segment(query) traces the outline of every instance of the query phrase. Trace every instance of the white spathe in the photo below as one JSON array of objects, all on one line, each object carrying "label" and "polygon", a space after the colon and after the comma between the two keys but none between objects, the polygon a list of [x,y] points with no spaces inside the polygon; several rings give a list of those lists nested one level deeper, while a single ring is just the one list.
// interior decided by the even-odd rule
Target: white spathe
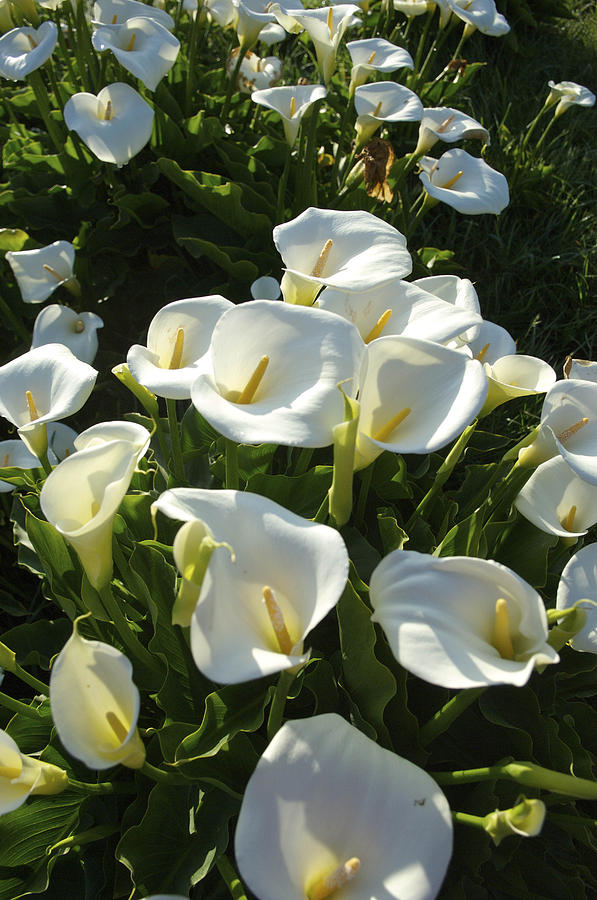
[{"label": "white spathe", "polygon": [[[473,284],[469,279],[464,279],[454,275],[438,275],[418,279],[412,282],[415,285],[443,300],[452,304],[457,307],[463,307],[480,315],[481,311],[477,294]],[[464,343],[475,338],[478,333],[478,327],[474,326],[461,335],[459,340]]]},{"label": "white spathe", "polygon": [[451,206],[459,212],[472,215],[491,213],[496,215],[502,212],[509,202],[508,184],[504,175],[491,168],[484,160],[472,156],[459,147],[446,152],[437,160],[430,157],[422,157],[419,161],[420,172],[419,176],[424,188],[430,196]]},{"label": "white spathe", "polygon": [[415,151],[417,155],[426,153],[440,140],[448,143],[452,143],[460,140],[468,140],[477,139],[482,140],[484,144],[490,144],[489,132],[478,121],[456,109],[440,107],[438,108],[424,108],[419,128],[418,142]]},{"label": "white spathe", "polygon": [[[241,64],[235,88],[242,92],[251,94],[259,90],[265,90],[274,86],[282,77],[282,61],[274,56],[260,58],[256,53],[249,51],[245,55]],[[229,78],[233,76],[240,48],[236,48],[230,55],[227,62],[227,71]],[[285,33],[282,28],[284,37]]]},{"label": "white spathe", "polygon": [[325,98],[327,91],[323,85],[298,85],[296,86],[281,86],[255,91],[251,94],[251,99],[258,104],[273,110],[281,116],[286,139],[290,147],[294,146],[302,119],[305,114],[316,101]]},{"label": "white spathe", "polygon": [[[305,663],[309,654],[304,652],[303,644],[308,634],[336,604],[345,586],[348,573],[348,555],[342,538],[335,529],[301,518],[267,498],[248,492],[175,488],[162,494],[151,507],[170,517],[187,522],[200,518],[217,540],[230,546],[215,549],[211,556],[191,623],[191,647],[197,667],[212,680],[222,683],[236,683],[272,674]],[[292,645],[290,652],[282,652],[263,601],[263,588],[270,588],[281,611]]]},{"label": "white spathe", "polygon": [[[235,306],[222,316],[213,330],[210,351],[211,370],[199,375],[192,385],[191,398],[195,407],[219,433],[237,442],[253,444],[269,442],[298,447],[321,447],[333,443],[333,427],[343,420],[343,398],[337,387],[339,382],[350,381],[346,393],[355,394],[364,346],[356,328],[336,315],[320,310],[265,300],[255,300]],[[260,380],[250,397],[238,402],[265,358],[267,363]]]},{"label": "white spathe", "polygon": [[[364,468],[385,450],[400,453],[430,453],[440,449],[458,436],[473,421],[483,404],[487,391],[487,380],[480,363],[458,352],[426,340],[397,336],[379,337],[368,345],[362,372],[359,399],[361,407],[355,457],[355,469]],[[407,415],[388,432],[384,433],[392,420],[405,410]]]},{"label": "white spathe", "polygon": [[261,30],[268,25],[274,23],[275,17],[270,10],[271,4],[268,0],[232,0],[233,7],[236,11],[236,20],[235,24],[240,46],[247,48],[253,46],[258,40]]},{"label": "white spathe", "polygon": [[389,81],[384,81],[358,86],[354,92],[354,103],[357,114],[356,126],[358,146],[365,144],[382,123],[409,122],[420,120],[423,112],[423,107],[422,103],[416,94],[402,85]]},{"label": "white spathe", "polygon": [[520,513],[542,531],[559,537],[577,539],[585,535],[590,527],[597,523],[597,485],[586,482],[576,474],[562,457],[558,455],[540,464],[523,487],[515,499],[514,504]]},{"label": "white spathe", "polygon": [[68,348],[61,344],[48,344],[31,350],[0,368],[0,414],[16,425],[20,436],[32,453],[39,457],[47,449],[47,438],[46,425],[78,412],[89,397],[94,387],[98,372],[88,364],[77,359]]},{"label": "white spathe", "polygon": [[334,712],[285,723],[267,747],[246,787],[236,831],[235,853],[240,875],[260,900],[305,900],[316,883],[355,856],[361,865],[351,881],[338,891],[336,896],[361,900],[432,900],[438,895],[452,852],[452,827],[450,809],[443,793],[430,776],[414,764],[380,747]]},{"label": "white spathe", "polygon": [[97,26],[92,35],[92,45],[98,52],[111,51],[124,68],[141,81],[150,90],[154,92],[158,84],[173,66],[180,50],[180,43],[164,25],[146,16],[138,16],[129,19],[121,24]]},{"label": "white spathe", "polygon": [[22,251],[9,251],[4,255],[12,269],[20,289],[23,300],[27,303],[39,303],[47,300],[57,288],[72,278],[75,255],[75,250],[72,244],[67,241],[61,240],[37,249]]},{"label": "white spathe", "polygon": [[486,402],[481,412],[482,417],[486,415],[498,406],[515,398],[545,392],[554,385],[556,378],[556,373],[549,364],[538,358],[521,354],[513,354],[500,357],[492,363],[482,362],[489,382],[489,390]]},{"label": "white spathe", "polygon": [[208,295],[203,297],[187,298],[167,304],[153,318],[148,329],[147,346],[133,345],[127,355],[127,363],[134,379],[158,396],[173,399],[189,399],[191,395],[191,384],[207,364],[205,359],[209,349],[211,337],[216,324],[223,313],[232,308],[234,304],[220,295]]},{"label": "white spathe", "polygon": [[477,332],[476,336],[468,341],[468,346],[473,355],[492,366],[503,357],[516,356],[516,343],[507,330],[488,320],[484,320]]},{"label": "white spathe", "polygon": [[73,627],[73,633],[53,663],[50,679],[50,702],[53,720],[61,742],[69,753],[92,769],[103,770],[120,763],[131,768],[140,768],[145,760],[145,750],[137,730],[140,702],[139,692],[132,679],[132,666],[126,656],[111,645],[95,640],[87,640],[79,635],[77,619]]},{"label": "white spathe", "polygon": [[282,282],[282,291],[286,302],[310,305],[322,285],[350,292],[365,291],[405,277],[412,270],[412,259],[406,247],[406,238],[397,229],[370,213],[362,211],[344,211],[309,208],[294,219],[274,228],[273,239],[286,267]]},{"label": "white spathe", "polygon": [[162,9],[139,0],[96,0],[93,9],[93,24],[121,24],[134,17],[145,16],[158,22],[170,31],[174,30],[175,20]]},{"label": "white spathe", "polygon": [[572,106],[577,105],[585,107],[592,107],[595,103],[596,99],[595,94],[585,87],[577,83],[566,81],[555,83],[551,80],[547,83],[550,90],[550,94],[546,102],[550,104],[557,102],[555,113],[556,118]]},{"label": "white spathe", "polygon": [[[535,667],[558,662],[558,654],[547,644],[547,618],[543,601],[536,591],[511,570],[495,561],[466,557],[436,557],[412,551],[396,550],[385,557],[373,572],[370,584],[370,598],[374,611],[372,618],[382,626],[395,658],[409,671],[428,682],[448,688],[459,689],[496,684],[525,685]],[[500,599],[506,602],[506,632],[512,647],[512,658],[507,658],[495,647],[496,605]]]},{"label": "white spathe", "polygon": [[[563,570],[558,587],[556,605],[557,609],[568,609],[581,600],[597,601],[597,544],[593,543],[584,547],[571,557]],[[583,629],[572,638],[570,645],[576,650],[582,652],[597,653],[597,606],[586,603],[581,605],[587,616],[587,621]]]},{"label": "white spathe", "polygon": [[135,422],[121,421],[116,420],[98,423],[88,428],[75,437],[73,443],[74,449],[78,451],[93,447],[102,446],[113,441],[124,441],[129,443],[138,460],[144,455],[148,448],[151,436],[147,428]]},{"label": "white spathe", "polygon": [[43,309],[36,318],[33,329],[32,342],[32,349],[50,343],[59,343],[67,347],[76,357],[84,362],[91,364],[96,356],[98,345],[97,330],[103,327],[103,321],[96,313],[86,312],[78,313],[73,309],[57,304],[51,304]]},{"label": "white spathe", "polygon": [[57,41],[57,25],[51,21],[45,21],[37,29],[30,26],[15,28],[0,37],[0,76],[13,81],[22,81],[32,72],[36,70],[48,60],[52,53]]},{"label": "white spathe", "polygon": [[405,67],[411,70],[414,68],[414,62],[408,51],[395,45],[383,38],[372,38],[348,42],[346,46],[352,61],[351,79],[349,93],[352,94],[355,88],[365,83],[373,72],[389,73]]},{"label": "white spathe", "polygon": [[469,34],[477,29],[485,35],[499,37],[505,35],[510,31],[510,27],[505,17],[497,11],[494,0],[446,0],[448,6],[454,15],[464,21]]},{"label": "white spathe", "polygon": [[61,462],[46,479],[40,495],[41,509],[47,519],[74,549],[92,586],[100,590],[111,581],[113,567],[112,554],[112,537],[114,517],[127,491],[139,457],[139,444],[126,439],[103,440],[98,439]]},{"label": "white spathe", "polygon": [[288,30],[306,30],[314,44],[320,73],[323,82],[327,85],[335,69],[337,51],[341,40],[347,28],[360,24],[358,15],[361,11],[358,6],[348,3],[343,3],[334,6],[303,10],[274,4],[270,9],[282,26]]},{"label": "white spathe", "polygon": [[76,94],[69,99],[64,108],[64,118],[68,128],[75,131],[96,157],[102,161],[112,163],[120,167],[124,165],[144,147],[150,139],[154,120],[154,111],[135,89],[124,83],[115,83],[103,88],[97,95],[85,92]]},{"label": "white spathe", "polygon": [[0,730],[0,816],[13,811],[21,806],[30,795],[49,795],[62,792],[68,785],[68,777],[66,772],[58,767],[21,753],[14,739],[4,730]]}]

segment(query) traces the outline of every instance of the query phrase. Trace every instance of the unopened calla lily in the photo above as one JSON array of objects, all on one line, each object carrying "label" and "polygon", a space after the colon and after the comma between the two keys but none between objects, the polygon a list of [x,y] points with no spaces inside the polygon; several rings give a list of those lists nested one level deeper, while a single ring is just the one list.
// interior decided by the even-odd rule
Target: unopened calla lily
[{"label": "unopened calla lily", "polygon": [[0,816],[10,812],[20,807],[30,795],[50,795],[60,793],[68,786],[68,777],[66,772],[55,765],[44,762],[35,757],[22,754],[13,738],[3,730],[0,730]]}]

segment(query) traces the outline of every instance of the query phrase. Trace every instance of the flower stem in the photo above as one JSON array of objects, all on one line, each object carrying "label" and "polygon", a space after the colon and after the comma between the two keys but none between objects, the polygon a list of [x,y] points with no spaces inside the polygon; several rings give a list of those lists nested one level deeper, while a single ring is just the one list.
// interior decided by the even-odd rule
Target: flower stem
[{"label": "flower stem", "polygon": [[485,831],[485,817],[470,814],[456,811],[452,811],[452,818],[454,822],[474,827],[481,830]]},{"label": "flower stem", "polygon": [[114,783],[110,782],[92,783],[81,782],[70,778],[68,786],[74,790],[93,795],[128,794],[137,794],[137,789],[133,783]]},{"label": "flower stem", "polygon": [[182,450],[176,404],[176,401],[167,397],[166,402],[171,448],[171,458],[173,473],[178,482],[183,484],[185,480]]},{"label": "flower stem", "polygon": [[304,157],[302,161],[303,169],[303,190],[301,195],[310,206],[317,206],[317,181],[315,171],[316,163],[315,156],[315,152],[317,136],[317,129],[319,110],[324,100],[320,99],[315,101],[312,105],[309,113],[307,135]]},{"label": "flower stem", "polygon": [[509,763],[475,769],[446,772],[432,772],[432,776],[439,785],[454,785],[485,781],[494,781],[500,779],[509,780],[530,787],[547,790],[560,794],[581,799],[597,799],[597,782],[553,771],[532,763],[524,761],[515,761]]},{"label": "flower stem", "polygon": [[286,220],[286,193],[291,157],[291,148],[288,146],[283,170],[278,186],[276,216],[276,223],[280,223]]},{"label": "flower stem", "polygon": [[[220,118],[222,123],[226,124],[228,116],[232,94],[237,82],[241,66],[246,54],[250,46],[247,42],[240,44],[235,66],[231,76],[228,79],[225,99]],[[225,64],[225,75],[227,75]]]},{"label": "flower stem", "polygon": [[360,478],[361,483],[359,493],[355,514],[355,524],[359,527],[363,525],[364,521],[367,500],[370,487],[372,480],[374,461],[362,471]]},{"label": "flower stem", "polygon": [[449,728],[454,721],[486,690],[486,686],[481,687],[465,689],[449,700],[421,729],[419,735],[420,744],[424,747]]},{"label": "flower stem", "polygon": [[267,735],[270,742],[281,726],[288,693],[295,677],[294,673],[284,669],[280,674],[278,682],[270,708],[267,725]]},{"label": "flower stem", "polygon": [[[25,341],[28,346],[31,340],[31,336],[21,319],[15,315],[5,300],[0,295],[0,312],[4,318],[8,320],[21,339]],[[8,109],[8,101],[6,101],[6,106]]]},{"label": "flower stem", "polygon": [[145,761],[139,771],[157,783],[170,784],[189,784],[188,780],[174,773],[167,772]]},{"label": "flower stem", "polygon": [[32,675],[23,668],[16,662],[14,668],[10,669],[11,673],[35,690],[47,697],[49,696],[49,687]]},{"label": "flower stem", "polygon": [[98,591],[107,613],[110,617],[127,653],[136,660],[146,670],[152,674],[157,674],[161,668],[155,658],[146,649],[132,632],[124,615],[114,597],[110,583]]},{"label": "flower stem", "polygon": [[192,22],[188,53],[188,63],[187,76],[185,88],[185,109],[187,117],[191,116],[194,90],[194,83],[196,63],[196,56],[199,30],[204,11],[204,6],[197,9],[196,14]]},{"label": "flower stem", "polygon": [[63,153],[64,145],[64,138],[61,130],[56,123],[52,120],[50,108],[47,97],[48,92],[41,75],[39,71],[35,70],[27,76],[34,93],[39,112],[44,122],[47,131],[54,145],[56,152],[59,156]]},{"label": "flower stem", "polygon": [[542,134],[538,140],[535,146],[535,150],[538,150],[542,145],[551,128],[556,120],[555,114],[550,120],[544,130]]},{"label": "flower stem", "polygon": [[32,719],[38,720],[41,718],[41,714],[38,709],[27,705],[10,697],[0,691],[0,704],[14,713],[20,714]]},{"label": "flower stem", "polygon": [[65,850],[71,847],[94,842],[108,837],[120,831],[120,825],[100,825],[84,831],[70,836],[52,845],[52,852],[58,849]]},{"label": "flower stem", "polygon": [[234,900],[247,900],[245,890],[236,871],[226,856],[222,855],[216,859],[216,865],[220,874],[225,882],[233,899]]}]

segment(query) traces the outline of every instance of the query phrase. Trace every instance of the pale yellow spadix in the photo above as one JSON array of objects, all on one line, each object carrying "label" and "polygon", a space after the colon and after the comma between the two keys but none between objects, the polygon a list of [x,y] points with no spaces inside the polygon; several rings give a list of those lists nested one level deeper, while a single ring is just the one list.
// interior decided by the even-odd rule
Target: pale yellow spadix
[{"label": "pale yellow spadix", "polygon": [[446,118],[436,130],[439,133],[443,133],[449,126],[455,118],[455,113]]},{"label": "pale yellow spadix", "polygon": [[136,34],[137,33],[133,32],[129,41],[125,49],[126,52],[132,51],[134,48],[136,38]]},{"label": "pale yellow spadix", "polygon": [[327,24],[329,32],[331,39],[333,36],[333,9],[334,8],[330,7],[327,16]]},{"label": "pale yellow spadix", "polygon": [[263,356],[260,360],[245,387],[235,402],[242,405],[250,404],[253,400],[265,373],[269,362],[269,356]]},{"label": "pale yellow spadix", "polygon": [[270,587],[264,586],[262,591],[263,601],[271,623],[280,652],[286,655],[290,655],[294,645],[286,626],[283,614],[277,601],[274,593]]},{"label": "pale yellow spadix", "polygon": [[576,505],[572,505],[568,513],[562,522],[563,528],[570,532],[574,532],[574,521],[576,514],[577,509]]},{"label": "pale yellow spadix", "polygon": [[464,174],[463,170],[459,170],[453,177],[443,184],[438,186],[444,189],[448,189],[454,186],[454,185]]},{"label": "pale yellow spadix", "polygon": [[108,121],[112,119],[112,101],[108,100],[106,105],[105,110],[103,117],[104,121]]},{"label": "pale yellow spadix", "polygon": [[371,435],[372,439],[377,441],[384,442],[389,438],[392,433],[406,418],[411,413],[411,408],[405,407],[398,413],[396,415],[386,422],[384,426]]},{"label": "pale yellow spadix", "polygon": [[361,864],[359,858],[353,856],[343,864],[339,866],[329,874],[315,882],[306,892],[308,900],[325,900],[337,890],[353,879],[359,869]]},{"label": "pale yellow spadix", "polygon": [[290,117],[294,116],[296,109],[296,100],[294,96],[292,96],[290,100],[289,113]]},{"label": "pale yellow spadix", "polygon": [[10,460],[10,453],[6,453],[3,460],[2,466],[4,467],[8,467]]},{"label": "pale yellow spadix", "polygon": [[28,32],[26,35],[31,47],[31,49],[35,49],[38,45],[38,44]]},{"label": "pale yellow spadix", "polygon": [[557,435],[557,439],[562,443],[569,439],[571,436],[579,431],[588,424],[589,420],[587,417],[583,417],[571,426],[563,431]]},{"label": "pale yellow spadix", "polygon": [[377,104],[373,113],[373,116],[376,117],[378,116],[381,110],[383,101],[379,100]]},{"label": "pale yellow spadix", "polygon": [[368,65],[372,63],[376,55],[376,51],[372,51],[372,52],[368,58],[367,63]]},{"label": "pale yellow spadix", "polygon": [[179,369],[181,366],[184,338],[184,329],[180,326],[177,330],[174,347],[168,368],[171,369]]},{"label": "pale yellow spadix", "polygon": [[333,245],[333,240],[327,239],[313,268],[311,274],[312,276],[319,277],[323,275],[324,269],[326,263]]},{"label": "pale yellow spadix", "polygon": [[63,276],[58,273],[55,268],[47,264],[43,264],[42,268],[55,278],[59,282],[65,281],[64,280]]},{"label": "pale yellow spadix", "polygon": [[100,507],[100,503],[98,500],[94,500],[91,504],[91,515],[92,519],[95,515],[96,516],[99,511]]},{"label": "pale yellow spadix", "polygon": [[482,348],[476,356],[475,358],[480,362],[482,362],[490,346],[490,342],[487,342]]},{"label": "pale yellow spadix", "polygon": [[110,710],[105,713],[108,724],[119,741],[125,741],[128,735],[128,729],[123,724],[117,715],[117,714]]},{"label": "pale yellow spadix", "polygon": [[111,24],[116,24],[117,22],[118,17],[115,13],[112,17]]},{"label": "pale yellow spadix", "polygon": [[376,323],[364,339],[365,344],[367,344],[379,337],[392,314],[392,309],[386,309],[379,318]]},{"label": "pale yellow spadix", "polygon": [[493,645],[504,659],[514,659],[514,652],[510,635],[510,621],[507,601],[503,598],[498,598],[495,607],[495,615],[492,641]]},{"label": "pale yellow spadix", "polygon": [[38,420],[39,416],[32,393],[27,389],[25,393],[28,408],[29,412],[30,421]]}]

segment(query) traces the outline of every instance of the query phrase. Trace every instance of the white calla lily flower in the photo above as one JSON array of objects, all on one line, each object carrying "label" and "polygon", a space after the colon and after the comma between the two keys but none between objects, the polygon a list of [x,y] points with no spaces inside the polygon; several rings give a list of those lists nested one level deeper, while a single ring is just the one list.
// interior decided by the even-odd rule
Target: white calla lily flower
[{"label": "white calla lily flower", "polygon": [[276,248],[282,257],[286,268],[281,287],[286,302],[311,305],[323,284],[342,291],[359,292],[382,286],[405,277],[412,270],[412,261],[406,246],[406,238],[395,228],[372,214],[362,211],[343,211],[308,208],[296,218],[274,228],[273,237]]},{"label": "white calla lily flower", "polygon": [[488,320],[484,319],[475,336],[467,341],[470,350],[475,358],[492,366],[503,357],[510,357],[516,355],[516,343],[507,330]]},{"label": "white calla lily flower", "polygon": [[325,98],[327,91],[323,85],[300,85],[296,86],[281,86],[252,92],[251,99],[256,103],[273,110],[281,116],[286,139],[290,147],[294,146],[302,119],[305,114],[316,101]]},{"label": "white calla lily flower", "polygon": [[488,36],[500,37],[510,32],[510,27],[505,17],[497,11],[494,0],[447,0],[448,5],[454,15],[461,19],[465,24],[465,33],[470,34],[477,30]]},{"label": "white calla lily flower", "polygon": [[54,457],[57,462],[61,461],[70,455],[75,452],[74,441],[78,435],[75,430],[61,422],[49,423],[47,427],[48,447],[48,454],[52,464]]},{"label": "white calla lily flower", "polygon": [[[562,572],[557,592],[556,608],[560,610],[568,609],[578,602],[584,600],[597,601],[597,544],[593,543],[582,548],[570,558]],[[571,639],[570,644],[577,651],[597,654],[597,606],[592,604],[580,604],[587,617],[586,625]]]},{"label": "white calla lily flower", "polygon": [[68,787],[68,777],[65,771],[54,765],[42,761],[34,757],[22,754],[13,738],[3,730],[0,730],[0,816],[19,808],[30,795],[50,795],[60,793]]},{"label": "white calla lily flower", "polygon": [[417,155],[427,153],[439,140],[450,143],[462,140],[480,139],[485,144],[490,144],[489,132],[478,121],[456,109],[444,107],[438,108],[425,108],[420,122],[418,142],[415,151]]},{"label": "white calla lily flower", "polygon": [[57,304],[53,304],[44,308],[36,318],[33,329],[32,342],[32,349],[50,343],[59,343],[67,347],[76,357],[84,362],[91,364],[96,356],[98,345],[97,330],[103,327],[103,320],[94,313],[86,312],[78,313],[73,309]]},{"label": "white calla lily flower", "polygon": [[365,83],[373,72],[390,73],[402,68],[414,69],[414,62],[408,51],[382,38],[372,38],[348,42],[346,46],[352,61],[351,77],[349,95],[352,96],[355,88]]},{"label": "white calla lily flower", "polygon": [[305,10],[287,7],[276,4],[272,5],[271,10],[283,27],[291,31],[305,30],[314,44],[321,78],[325,85],[328,84],[336,66],[336,56],[340,42],[347,28],[360,24],[358,15],[361,11],[358,6],[347,2],[332,6]]},{"label": "white calla lily flower", "polygon": [[445,203],[462,213],[472,215],[492,213],[498,215],[509,203],[508,185],[504,175],[491,168],[483,160],[472,156],[462,149],[456,148],[446,152],[437,160],[430,157],[422,157],[418,163],[421,170],[419,176],[425,190],[432,198]]},{"label": "white calla lily flower", "polygon": [[129,162],[150,140],[154,117],[154,111],[138,92],[125,83],[115,83],[104,88],[96,95],[89,93],[77,93],[69,99],[64,108],[64,118],[68,128],[75,131],[96,157],[102,161],[112,163],[120,167]]},{"label": "white calla lily flower", "polygon": [[[480,315],[481,313],[478,297],[472,282],[468,279],[463,279],[454,275],[440,275],[427,277],[411,282],[416,286],[453,305],[458,308],[464,308]],[[479,330],[477,326],[473,326],[460,336],[459,341],[465,343],[476,338]]]},{"label": "white calla lily flower", "polygon": [[235,855],[240,874],[260,900],[316,900],[330,896],[392,900],[433,900],[438,894],[452,853],[452,822],[447,800],[430,775],[412,763],[380,747],[339,716],[333,713],[285,723],[266,749],[250,779],[244,795],[235,836]]},{"label": "white calla lily flower", "polygon": [[413,18],[431,12],[435,9],[435,4],[434,0],[393,0],[394,9],[402,13],[408,18]]},{"label": "white calla lily flower", "polygon": [[60,285],[71,286],[77,291],[78,283],[73,275],[75,252],[73,245],[69,242],[61,240],[35,250],[19,251],[9,251],[4,255],[16,278],[24,303],[39,303],[45,301]]},{"label": "white calla lily flower", "polygon": [[111,51],[124,68],[140,80],[150,90],[154,92],[158,84],[173,66],[180,50],[180,42],[172,35],[168,29],[153,19],[146,16],[132,17],[120,25],[111,25],[97,26],[92,35],[92,46],[99,52]]},{"label": "white calla lily flower", "polygon": [[568,109],[575,105],[586,107],[591,107],[595,105],[596,98],[594,93],[587,88],[574,82],[565,81],[556,83],[550,80],[547,85],[551,89],[545,105],[550,105],[557,103],[554,116],[558,117]]},{"label": "white calla lily flower", "polygon": [[13,81],[22,81],[32,72],[36,70],[48,60],[52,53],[57,41],[57,25],[51,21],[45,21],[37,28],[29,26],[15,28],[0,37],[0,76]]},{"label": "white calla lily flower", "polygon": [[54,723],[60,740],[68,752],[92,769],[103,770],[120,763],[134,769],[141,768],[145,760],[145,750],[137,729],[140,704],[139,692],[132,679],[132,666],[126,656],[111,645],[95,640],[87,640],[79,635],[77,619],[73,626],[73,633],[53,663],[50,680],[50,701]]},{"label": "white calla lily flower", "polygon": [[503,356],[491,363],[483,361],[483,365],[489,382],[489,390],[486,402],[480,414],[485,416],[498,406],[514,398],[545,392],[556,382],[556,374],[552,367],[544,361],[538,358],[521,354]]},{"label": "white calla lily flower", "polygon": [[31,350],[0,368],[0,414],[16,425],[20,436],[32,453],[39,457],[45,453],[47,448],[47,424],[69,416],[79,411],[91,394],[98,374],[94,368],[76,358],[68,348],[60,344],[48,344]]},{"label": "white calla lily flower", "polygon": [[361,407],[354,468],[361,469],[368,465],[385,450],[400,453],[430,453],[440,449],[458,436],[473,421],[483,404],[487,391],[487,380],[480,363],[456,351],[425,340],[390,335],[373,341],[368,346],[362,373],[359,400]]},{"label": "white calla lily flower", "polygon": [[139,0],[96,0],[93,7],[93,24],[117,25],[122,24],[129,19],[142,16],[155,20],[170,31],[174,30],[175,20],[162,9]]},{"label": "white calla lily flower", "polygon": [[597,362],[590,360],[567,357],[564,367],[564,375],[566,379],[584,380],[597,383]]},{"label": "white calla lily flower", "polygon": [[587,533],[588,528],[597,523],[597,485],[586,482],[575,473],[561,456],[557,456],[540,464],[523,487],[513,503],[520,513],[542,531],[564,538],[578,539]]},{"label": "white calla lily flower", "polygon": [[[256,91],[265,90],[273,87],[282,77],[282,62],[275,56],[260,58],[256,53],[249,51],[245,55],[241,64],[235,88],[243,93],[251,94]],[[233,76],[240,48],[236,48],[230,55],[227,62],[227,71],[229,78]]]},{"label": "white calla lily flower", "polygon": [[316,302],[317,307],[333,312],[354,323],[364,341],[368,344],[382,336],[397,335],[419,338],[445,344],[470,328],[479,326],[482,321],[481,316],[469,307],[453,305],[409,282],[397,281],[372,290],[356,293],[341,292],[331,288],[324,288]]},{"label": "white calla lily flower", "polygon": [[98,423],[89,427],[74,438],[73,445],[76,452],[92,447],[102,446],[113,441],[125,441],[129,443],[138,460],[145,454],[149,446],[151,436],[146,427],[137,423],[125,421],[110,421]]},{"label": "white calla lily flower", "polygon": [[219,433],[237,442],[255,444],[270,442],[299,447],[321,447],[333,443],[333,427],[343,420],[343,398],[337,387],[338,383],[350,380],[350,393],[354,395],[364,347],[356,328],[339,317],[321,310],[262,300],[236,305],[223,315],[213,330],[210,351],[211,371],[198,376],[191,387],[191,399],[196,408]]},{"label": "white calla lily flower", "polygon": [[191,647],[197,667],[212,680],[222,683],[237,683],[292,668],[307,661],[309,654],[304,652],[303,645],[308,634],[336,604],[345,586],[348,573],[348,556],[343,540],[336,530],[299,517],[267,498],[247,492],[175,488],[162,494],[151,507],[170,517],[188,522],[198,519],[211,531],[215,540],[226,544],[214,549],[202,581],[201,592],[191,620]]},{"label": "white calla lily flower", "polygon": [[501,810],[497,809],[484,818],[484,829],[492,838],[494,844],[498,846],[503,839],[511,835],[522,837],[535,837],[541,832],[546,816],[547,808],[543,801],[536,799],[528,799],[523,796],[513,808]]},{"label": "white calla lily flower", "polygon": [[191,386],[198,374],[208,366],[206,360],[214,327],[223,314],[235,305],[220,295],[209,295],[204,297],[188,298],[167,304],[153,318],[148,329],[147,346],[133,345],[127,355],[127,363],[134,379],[158,396],[174,399],[189,399],[191,395]]},{"label": "white calla lily flower", "polygon": [[276,22],[271,22],[263,27],[259,33],[259,43],[271,46],[284,40],[285,40],[287,34],[284,28]]},{"label": "white calla lily flower", "polygon": [[[0,442],[0,470],[5,468],[12,468],[33,469],[41,466],[40,460],[31,452],[21,440],[7,440]],[[15,486],[5,481],[1,481],[2,475],[0,471],[0,493],[8,493],[13,491]]]},{"label": "white calla lily flower", "polygon": [[231,0],[205,0],[205,7],[210,18],[217,22],[221,27],[226,28],[234,24],[237,16],[237,11]]},{"label": "white calla lily flower", "polygon": [[373,572],[370,583],[370,598],[374,611],[372,619],[382,626],[395,658],[409,671],[430,683],[453,689],[461,689],[496,684],[525,685],[535,667],[559,662],[558,654],[547,642],[547,618],[543,601],[537,592],[510,569],[494,561],[467,557],[436,557],[412,551],[396,550],[385,557]]},{"label": "white calla lily flower", "polygon": [[[112,537],[114,517],[127,491],[140,454],[139,443],[126,439],[103,440],[98,437],[59,464],[46,479],[40,495],[40,506],[46,518],[75,550],[91,585],[99,591],[110,582],[113,570],[112,551]],[[78,490],[71,490],[74,483]]]},{"label": "white calla lily flower", "polygon": [[357,114],[356,126],[357,136],[357,145],[361,146],[368,142],[377,129],[384,123],[406,122],[419,121],[423,112],[423,107],[422,103],[416,94],[402,85],[387,81],[358,86],[354,92],[354,103]]},{"label": "white calla lily flower", "polygon": [[275,18],[270,9],[271,3],[267,0],[231,0],[236,11],[236,21],[235,25],[240,45],[247,48],[253,46],[257,41],[261,31],[265,26],[274,22]]}]

